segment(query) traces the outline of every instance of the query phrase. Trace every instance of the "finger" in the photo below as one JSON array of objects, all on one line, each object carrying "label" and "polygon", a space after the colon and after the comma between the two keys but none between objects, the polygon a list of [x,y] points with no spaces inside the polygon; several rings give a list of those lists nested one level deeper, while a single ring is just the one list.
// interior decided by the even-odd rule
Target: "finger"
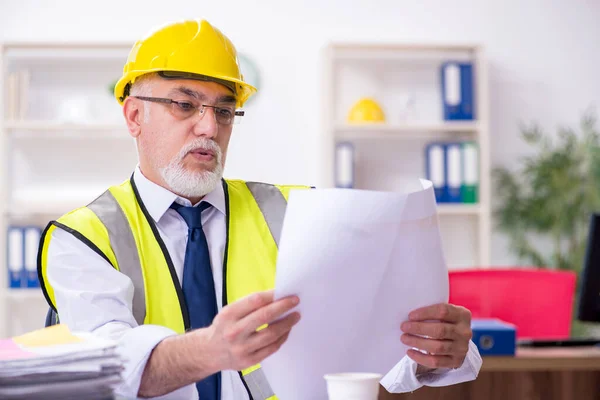
[{"label": "finger", "polygon": [[282,336],[287,335],[294,325],[296,325],[300,319],[300,313],[293,313],[270,325],[266,328],[253,334],[248,340],[247,344],[249,352],[254,353],[262,348],[266,347],[280,339]]},{"label": "finger", "polygon": [[224,307],[221,313],[223,316],[235,321],[239,320],[258,309],[259,309],[273,302],[274,294],[273,290],[254,293],[240,299]]},{"label": "finger", "polygon": [[289,337],[289,330],[285,335],[281,336],[278,340],[252,354],[251,358],[252,362],[251,366],[257,364],[261,362],[266,358],[277,351]]},{"label": "finger", "polygon": [[457,327],[453,324],[441,322],[404,322],[401,326],[402,331],[408,334],[426,336],[435,339],[455,339],[459,336],[457,332]]},{"label": "finger", "polygon": [[435,320],[452,323],[461,321],[462,311],[463,313],[462,307],[459,307],[445,303],[441,303],[414,310],[409,315],[409,320],[414,321],[418,321]]},{"label": "finger", "polygon": [[289,311],[296,307],[299,301],[298,297],[294,296],[284,298],[274,302],[254,311],[243,318],[236,324],[236,330],[239,329],[242,335],[250,336],[252,334],[260,327],[266,324],[268,324],[276,320]]},{"label": "finger", "polygon": [[457,363],[451,356],[443,355],[438,355],[424,354],[418,351],[411,349],[407,350],[407,355],[417,363],[426,367],[433,368],[454,368],[458,367]]},{"label": "finger", "polygon": [[417,349],[426,351],[429,353],[437,355],[452,355],[455,351],[454,347],[454,342],[450,340],[439,340],[423,338],[417,336],[409,335],[401,335],[401,341],[406,345]]}]

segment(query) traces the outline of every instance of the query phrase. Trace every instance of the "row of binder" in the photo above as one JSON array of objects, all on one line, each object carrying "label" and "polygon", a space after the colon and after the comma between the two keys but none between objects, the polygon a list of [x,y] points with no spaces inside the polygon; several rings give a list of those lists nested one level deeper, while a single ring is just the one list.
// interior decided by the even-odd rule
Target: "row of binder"
[{"label": "row of binder", "polygon": [[[437,203],[478,203],[479,177],[479,153],[477,143],[470,141],[462,142],[431,142],[426,145],[425,154],[425,174],[428,180],[432,181]],[[351,142],[340,142],[336,144],[335,163],[335,186],[339,188],[355,188],[355,148]]]},{"label": "row of binder", "polygon": [[464,142],[431,142],[426,147],[425,154],[427,179],[433,183],[437,203],[478,203],[479,173],[478,147],[475,142],[466,141]]},{"label": "row of binder", "polygon": [[9,226],[7,234],[7,249],[8,273],[9,275],[8,284],[10,288],[33,288],[40,287],[37,270],[37,258],[38,248],[42,230],[36,226]]}]

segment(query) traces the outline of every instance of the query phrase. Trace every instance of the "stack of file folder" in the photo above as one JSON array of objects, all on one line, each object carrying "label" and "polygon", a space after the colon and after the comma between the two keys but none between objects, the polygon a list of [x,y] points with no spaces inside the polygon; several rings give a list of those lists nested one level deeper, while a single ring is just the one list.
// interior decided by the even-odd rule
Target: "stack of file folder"
[{"label": "stack of file folder", "polygon": [[432,181],[437,203],[479,203],[478,193],[479,189],[479,154],[478,143],[471,141],[461,142],[432,142],[427,145],[425,151],[426,166],[425,166],[427,179]]},{"label": "stack of file folder", "polygon": [[86,333],[71,333],[65,325],[54,326],[9,339],[0,340],[0,399],[113,399],[114,387],[121,382],[121,372],[123,368],[123,360],[117,355],[117,343]]}]

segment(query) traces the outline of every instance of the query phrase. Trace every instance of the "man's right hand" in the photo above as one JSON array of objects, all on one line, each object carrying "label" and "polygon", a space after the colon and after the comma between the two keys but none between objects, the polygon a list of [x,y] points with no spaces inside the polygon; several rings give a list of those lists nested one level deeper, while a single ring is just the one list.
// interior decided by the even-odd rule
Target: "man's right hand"
[{"label": "man's right hand", "polygon": [[[252,294],[226,306],[221,311],[215,318],[211,326],[205,329],[202,333],[211,345],[206,347],[212,353],[205,359],[212,360],[211,367],[214,371],[229,370],[242,370],[258,363],[278,350],[287,339],[291,329],[300,319],[299,313],[293,312],[281,319],[283,315],[298,305],[299,301],[298,296],[291,296],[275,301],[273,291],[266,291]],[[259,330],[264,324],[269,324],[266,328]]]},{"label": "man's right hand", "polygon": [[[156,346],[150,356],[145,368],[138,393],[139,397],[153,397],[160,396],[200,380],[221,370],[235,370],[240,371],[258,363],[278,350],[286,340],[291,329],[300,319],[299,313],[295,312],[280,318],[298,304],[298,298],[294,296],[274,301],[272,291],[255,293],[226,306],[217,315],[209,327],[195,330],[184,334],[167,337]],[[265,324],[270,324],[266,328],[256,331]]]}]

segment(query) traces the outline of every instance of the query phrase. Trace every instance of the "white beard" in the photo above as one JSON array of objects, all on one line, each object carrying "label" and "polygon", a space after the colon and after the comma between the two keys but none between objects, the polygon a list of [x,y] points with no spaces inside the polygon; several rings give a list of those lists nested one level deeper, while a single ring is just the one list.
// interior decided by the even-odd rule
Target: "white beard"
[{"label": "white beard", "polygon": [[[214,190],[220,182],[223,176],[222,155],[221,150],[215,142],[209,139],[203,138],[199,138],[188,145],[181,150],[177,156],[172,159],[166,167],[160,168],[160,172],[161,176],[170,189],[175,193],[183,197],[202,197]],[[194,172],[186,170],[183,164],[183,159],[189,152],[199,148],[210,150],[214,153],[216,160],[216,167],[211,171]]]}]

